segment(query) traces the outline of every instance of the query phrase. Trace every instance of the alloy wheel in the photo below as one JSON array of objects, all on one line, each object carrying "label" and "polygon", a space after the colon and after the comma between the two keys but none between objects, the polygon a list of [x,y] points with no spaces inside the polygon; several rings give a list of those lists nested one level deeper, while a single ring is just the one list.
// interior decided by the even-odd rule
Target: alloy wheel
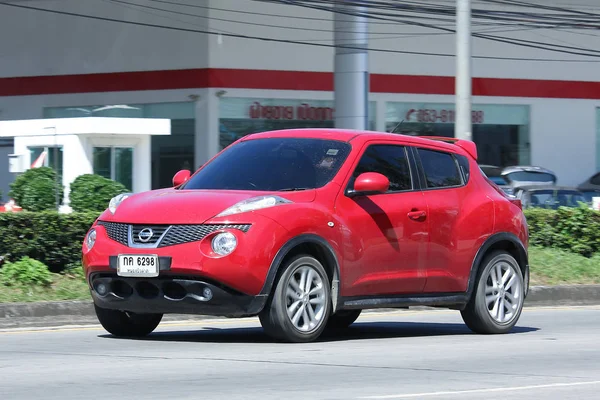
[{"label": "alloy wheel", "polygon": [[286,287],[286,303],[287,315],[295,329],[303,333],[309,333],[317,329],[321,324],[325,315],[326,298],[325,297],[325,290],[322,278],[314,268],[308,265],[302,265],[295,270],[289,277]]},{"label": "alloy wheel", "polygon": [[495,322],[501,324],[509,324],[518,314],[523,302],[523,289],[517,274],[519,273],[512,264],[505,261],[499,261],[490,269],[486,280],[485,293],[485,301],[486,307],[490,315]]}]

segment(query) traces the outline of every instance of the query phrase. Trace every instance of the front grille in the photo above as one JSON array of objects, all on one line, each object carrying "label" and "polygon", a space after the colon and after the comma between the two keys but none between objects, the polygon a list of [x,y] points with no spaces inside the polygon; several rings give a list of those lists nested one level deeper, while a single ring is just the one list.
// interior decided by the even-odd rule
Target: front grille
[{"label": "front grille", "polygon": [[[104,227],[109,238],[126,246],[133,247],[165,247],[192,242],[199,241],[215,231],[226,229],[235,229],[246,233],[250,228],[251,224],[209,224],[187,225],[145,225],[137,224],[133,225],[129,224],[100,221],[97,224]],[[149,232],[148,228],[152,231],[152,235],[146,243],[140,239],[140,233],[145,230],[146,236],[142,235],[142,237],[148,237]],[[131,237],[129,234],[131,230]]]},{"label": "front grille", "polygon": [[202,240],[205,237],[211,233],[221,229],[238,229],[245,233],[249,230],[250,225],[173,225],[159,245],[159,247],[163,247],[180,244]]},{"label": "front grille", "polygon": [[[132,242],[136,245],[155,245],[164,234],[169,228],[169,225],[155,226],[133,225],[131,227],[132,236],[131,237]],[[148,236],[141,235],[142,232]]]},{"label": "front grille", "polygon": [[115,223],[111,222],[99,221],[98,224],[104,227],[106,231],[109,238],[124,245],[128,245],[128,224]]}]

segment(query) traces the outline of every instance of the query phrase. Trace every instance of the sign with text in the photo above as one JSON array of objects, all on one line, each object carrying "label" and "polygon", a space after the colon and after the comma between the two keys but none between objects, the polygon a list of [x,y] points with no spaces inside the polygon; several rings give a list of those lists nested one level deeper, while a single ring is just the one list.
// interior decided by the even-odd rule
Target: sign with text
[{"label": "sign with text", "polygon": [[315,106],[308,103],[303,103],[297,106],[283,105],[264,105],[257,101],[250,105],[248,113],[251,119],[301,120],[320,121],[332,121],[334,118],[334,108],[331,107]]},{"label": "sign with text", "polygon": [[[411,103],[389,102],[386,105],[386,123],[398,123],[403,120],[406,123],[449,124],[453,124],[456,118],[455,107],[453,103]],[[504,125],[529,125],[529,106],[513,105],[477,104],[473,104],[471,115],[473,124]]]},{"label": "sign with text", "polygon": [[[220,101],[220,119],[227,119],[271,120],[296,121],[333,121],[335,117],[335,113],[334,102],[330,100],[311,100],[277,99],[241,98],[222,98]],[[369,120],[374,122],[375,110],[375,102],[369,102]]]}]

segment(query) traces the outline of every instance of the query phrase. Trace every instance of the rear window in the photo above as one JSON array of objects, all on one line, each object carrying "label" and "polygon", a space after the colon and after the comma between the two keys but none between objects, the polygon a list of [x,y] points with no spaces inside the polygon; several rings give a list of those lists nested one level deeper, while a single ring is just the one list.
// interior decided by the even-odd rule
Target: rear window
[{"label": "rear window", "polygon": [[505,175],[509,181],[514,182],[529,182],[550,183],[554,183],[556,179],[554,175],[547,173],[542,172],[522,171],[517,171]]}]

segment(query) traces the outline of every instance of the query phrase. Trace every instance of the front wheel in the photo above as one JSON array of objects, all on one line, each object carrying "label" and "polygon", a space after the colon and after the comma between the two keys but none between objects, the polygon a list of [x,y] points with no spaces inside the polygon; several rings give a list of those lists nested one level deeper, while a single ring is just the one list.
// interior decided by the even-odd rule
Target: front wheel
[{"label": "front wheel", "polygon": [[94,304],[96,315],[103,328],[113,335],[119,337],[143,337],[149,335],[158,326],[162,319],[163,314],[139,314],[101,308]]},{"label": "front wheel", "polygon": [[274,291],[264,309],[259,315],[260,321],[266,333],[274,338],[290,342],[310,342],[316,340],[321,334],[326,326],[326,322],[329,317],[331,307],[330,286],[328,277],[325,270],[319,261],[313,257],[306,255],[302,255],[292,259],[282,266],[283,272],[278,280]]},{"label": "front wheel", "polygon": [[499,334],[509,332],[517,322],[521,314],[524,303],[524,281],[521,269],[515,258],[505,251],[498,251],[491,254],[484,259],[481,272],[479,276],[472,296],[467,306],[461,313],[463,320],[473,332],[485,334]]}]

